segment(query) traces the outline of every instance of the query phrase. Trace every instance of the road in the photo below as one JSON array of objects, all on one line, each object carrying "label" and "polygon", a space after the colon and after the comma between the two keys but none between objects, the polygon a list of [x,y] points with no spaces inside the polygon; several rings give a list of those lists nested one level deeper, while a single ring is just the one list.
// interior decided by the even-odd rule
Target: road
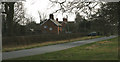
[{"label": "road", "polygon": [[118,37],[116,36],[110,36],[108,37],[103,37],[94,39],[86,40],[79,41],[66,43],[62,44],[58,44],[54,45],[46,46],[35,48],[22,50],[9,52],[5,52],[1,53],[3,54],[2,58],[3,60],[8,59],[22,57],[34,55],[47,53],[50,52],[52,52],[62,50],[74,47],[86,44],[95,42],[99,41],[113,38]]}]

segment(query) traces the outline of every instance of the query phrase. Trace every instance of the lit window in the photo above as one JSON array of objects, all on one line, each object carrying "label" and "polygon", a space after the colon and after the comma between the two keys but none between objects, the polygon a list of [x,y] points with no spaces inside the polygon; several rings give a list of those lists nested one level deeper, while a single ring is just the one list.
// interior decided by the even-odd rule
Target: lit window
[{"label": "lit window", "polygon": [[50,30],[52,30],[51,26],[49,29]]},{"label": "lit window", "polygon": [[47,28],[47,26],[44,26],[44,28]]}]

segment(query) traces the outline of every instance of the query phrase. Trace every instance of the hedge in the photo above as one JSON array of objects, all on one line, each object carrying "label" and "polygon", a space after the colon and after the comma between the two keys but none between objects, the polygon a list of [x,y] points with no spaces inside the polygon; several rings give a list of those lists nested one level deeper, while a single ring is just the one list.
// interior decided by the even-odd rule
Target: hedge
[{"label": "hedge", "polygon": [[22,36],[8,37],[3,37],[2,40],[2,45],[4,46],[8,45],[6,46],[10,45],[9,46],[15,45],[13,46],[21,45],[25,45],[35,43],[39,43],[51,41],[63,40],[72,39],[70,38],[75,38],[83,36],[86,36],[83,34],[77,33],[74,33],[70,34],[59,34],[61,35],[53,34],[43,34],[39,35],[27,36]]}]

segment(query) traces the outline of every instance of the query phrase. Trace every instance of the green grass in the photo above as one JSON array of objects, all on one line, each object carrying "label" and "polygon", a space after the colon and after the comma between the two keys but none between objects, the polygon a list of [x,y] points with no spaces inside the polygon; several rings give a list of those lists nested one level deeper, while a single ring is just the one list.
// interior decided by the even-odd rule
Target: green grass
[{"label": "green grass", "polygon": [[24,57],[13,59],[11,60],[118,60],[118,39],[117,41],[118,37],[116,38],[107,40],[96,42],[88,44],[82,46],[74,47],[69,49],[53,52],[39,55],[36,55]]},{"label": "green grass", "polygon": [[[16,46],[11,46],[13,47],[7,46],[5,47],[3,46],[2,52],[6,52],[15,51],[19,50],[28,49],[39,47],[51,45],[60,44],[64,43],[77,41],[82,40],[87,40],[92,38],[89,36],[84,36],[86,37],[81,37],[67,40],[55,41],[51,41],[40,43],[36,43],[28,45],[24,45]],[[92,39],[94,38],[98,38],[103,36],[93,36]]]}]

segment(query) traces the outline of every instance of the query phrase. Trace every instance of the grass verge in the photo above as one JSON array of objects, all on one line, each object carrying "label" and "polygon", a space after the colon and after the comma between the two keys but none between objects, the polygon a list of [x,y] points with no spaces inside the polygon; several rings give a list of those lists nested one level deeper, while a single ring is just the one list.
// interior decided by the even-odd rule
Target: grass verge
[{"label": "grass verge", "polygon": [[107,40],[96,42],[88,44],[81,46],[75,47],[68,49],[54,52],[50,53],[43,54],[39,55],[29,56],[20,58],[12,59],[13,60],[118,60],[118,38],[119,37]]},{"label": "grass verge", "polygon": [[55,41],[51,41],[40,43],[38,43],[27,45],[13,46],[15,47],[11,46],[13,47],[7,46],[8,47],[3,47],[2,52],[7,52],[20,50],[27,49],[31,49],[32,48],[45,46],[52,45],[65,43],[70,42],[76,41],[85,40],[96,38],[103,37],[101,36],[95,36],[89,37],[91,36],[85,36],[87,37],[83,37],[71,39],[67,40]]}]

